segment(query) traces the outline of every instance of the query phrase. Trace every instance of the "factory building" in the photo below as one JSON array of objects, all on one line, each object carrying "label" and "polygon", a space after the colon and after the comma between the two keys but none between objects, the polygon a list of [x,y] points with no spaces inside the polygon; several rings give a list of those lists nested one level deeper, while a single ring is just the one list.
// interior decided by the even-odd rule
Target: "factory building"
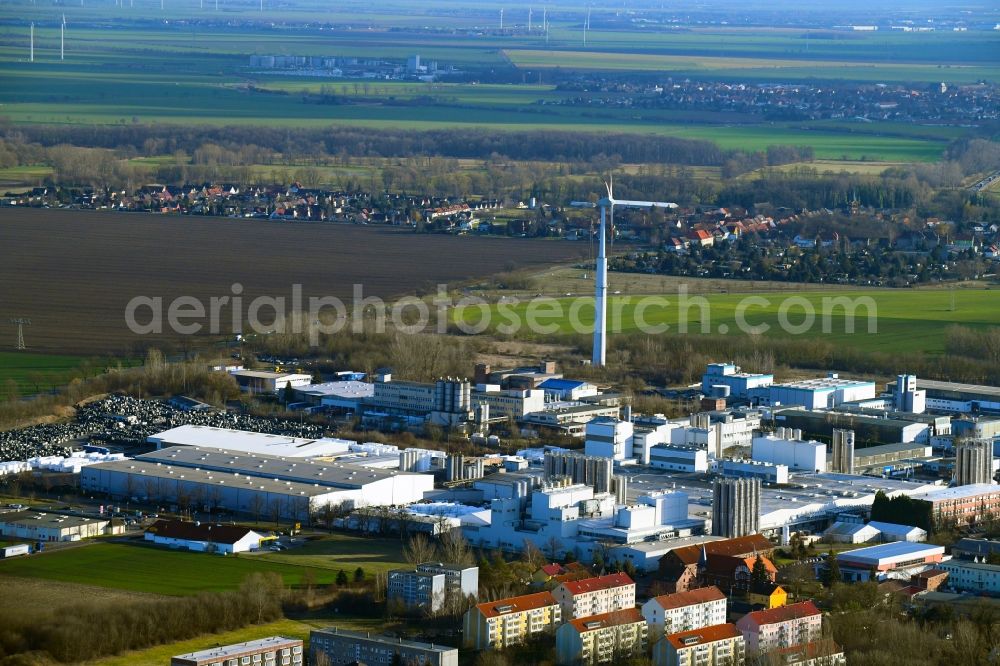
[{"label": "factory building", "polygon": [[252,394],[275,394],[287,388],[296,389],[308,386],[312,383],[312,375],[306,374],[237,369],[229,373],[237,382],[242,390]]},{"label": "factory building", "polygon": [[[967,414],[985,413],[1000,414],[1000,387],[965,384],[916,378],[915,382],[917,390],[926,392],[926,409],[934,411]],[[887,386],[888,391],[894,396],[900,390],[898,381]],[[904,389],[908,383],[904,381]]]},{"label": "factory building", "polygon": [[960,486],[975,484],[993,484],[994,471],[993,466],[993,443],[989,440],[982,440],[970,440],[959,442],[955,445],[956,458],[954,476],[955,485]]},{"label": "factory building", "polygon": [[747,398],[752,390],[768,387],[774,382],[773,374],[743,373],[738,366],[728,363],[710,363],[702,379],[702,392],[707,396],[730,397],[743,399]]},{"label": "factory building", "polygon": [[372,635],[369,631],[365,633],[342,630],[336,627],[331,627],[311,631],[309,642],[309,664],[329,663],[333,665],[354,664],[419,664],[423,666],[458,666],[458,650],[447,646],[405,640],[391,636]]},{"label": "factory building", "polygon": [[109,534],[124,534],[124,526],[105,518],[96,518],[43,511],[26,510],[0,514],[0,537],[22,539],[34,541],[57,542],[74,541]]},{"label": "factory building", "polygon": [[139,456],[134,460],[117,461],[91,466],[81,472],[81,487],[83,491],[105,493],[113,497],[134,497],[186,505],[215,507],[257,515],[273,515],[300,520],[326,504],[346,504],[351,507],[410,504],[422,500],[425,492],[433,490],[433,477],[425,474],[409,474],[338,463],[317,463],[278,457],[249,455],[214,449],[190,447],[173,447]]},{"label": "factory building", "polygon": [[697,447],[662,444],[651,447],[649,451],[649,465],[656,468],[689,473],[704,473],[708,471],[708,452]]},{"label": "factory building", "polygon": [[740,537],[754,534],[759,531],[761,504],[761,483],[759,479],[737,478],[716,478],[713,484],[712,521],[711,532],[713,536],[721,536],[729,538]]},{"label": "factory building", "polygon": [[349,451],[352,441],[328,438],[313,439],[293,437],[198,425],[184,425],[154,434],[147,438],[147,442],[155,445],[157,449],[178,446],[201,447],[268,456],[277,456],[289,458],[298,458],[327,457],[340,455]]},{"label": "factory building", "polygon": [[927,444],[932,437],[950,433],[950,420],[946,417],[881,411],[845,405],[835,410],[811,410],[799,407],[774,410],[773,417],[775,426],[800,429],[806,436],[824,439],[832,439],[834,429],[844,429],[854,431],[857,445],[865,443],[890,443],[911,442]]},{"label": "factory building", "polygon": [[876,386],[874,382],[840,378],[836,373],[829,373],[827,377],[772,385],[750,390],[750,397],[758,399],[761,403],[774,407],[781,406],[801,406],[810,409],[827,409],[836,407],[844,403],[876,398]]},{"label": "factory building", "polygon": [[585,381],[551,378],[541,382],[538,386],[544,393],[547,401],[553,402],[564,401],[576,401],[586,397],[591,397],[599,394],[597,386]]},{"label": "factory building", "polygon": [[621,461],[632,455],[632,440],[634,428],[633,422],[604,417],[592,420],[586,425],[585,453],[589,456],[596,456]]},{"label": "factory building", "polygon": [[723,477],[734,478],[757,479],[764,483],[779,484],[787,484],[789,480],[789,471],[786,465],[749,460],[727,460],[719,461],[717,470]]},{"label": "factory building", "polygon": [[391,374],[383,373],[376,376],[371,397],[363,401],[364,409],[371,410],[383,415],[425,419],[432,424],[444,426],[454,426],[474,420],[471,384],[468,380],[452,378],[442,378],[433,383],[425,383],[393,380]]},{"label": "factory building", "polygon": [[751,452],[751,458],[760,461],[785,465],[791,470],[820,473],[825,472],[827,463],[827,445],[817,441],[803,441],[801,431],[795,429],[779,427],[773,434],[764,434],[754,437]]},{"label": "factory building", "polygon": [[893,398],[893,404],[896,411],[913,413],[918,414],[922,413],[926,410],[927,402],[927,396],[925,390],[918,389],[917,383],[917,379],[915,375],[902,374],[897,376]]}]

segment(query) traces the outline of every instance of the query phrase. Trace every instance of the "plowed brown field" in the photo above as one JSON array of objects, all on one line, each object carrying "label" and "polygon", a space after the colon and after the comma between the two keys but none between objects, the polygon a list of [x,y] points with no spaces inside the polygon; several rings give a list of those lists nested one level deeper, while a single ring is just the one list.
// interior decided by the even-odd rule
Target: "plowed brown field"
[{"label": "plowed brown field", "polygon": [[207,306],[211,297],[231,296],[233,283],[242,284],[244,305],[259,295],[285,297],[290,307],[292,284],[301,284],[303,296],[334,296],[348,300],[356,283],[363,285],[364,294],[388,298],[432,289],[438,283],[451,284],[521,266],[536,266],[580,257],[582,245],[559,241],[423,235],[397,228],[330,225],[138,214],[0,208],[0,348],[12,349],[16,336],[10,317],[29,317],[32,325],[24,330],[30,351],[56,353],[134,353],[151,344],[165,344],[164,338],[134,335],[125,324],[125,306],[135,296],[163,297],[164,306],[178,296],[194,296]]}]

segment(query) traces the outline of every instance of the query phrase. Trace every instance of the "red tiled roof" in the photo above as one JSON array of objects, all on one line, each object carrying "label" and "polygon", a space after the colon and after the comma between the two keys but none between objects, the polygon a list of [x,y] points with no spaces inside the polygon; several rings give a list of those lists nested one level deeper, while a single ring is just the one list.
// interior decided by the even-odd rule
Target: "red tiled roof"
[{"label": "red tiled roof", "polygon": [[698,604],[727,599],[725,594],[716,587],[711,586],[693,590],[658,596],[653,599],[663,608],[668,610]]},{"label": "red tiled roof", "polygon": [[564,571],[561,565],[556,563],[541,566],[542,572],[549,576],[553,576],[558,575]]},{"label": "red tiled roof", "polygon": [[747,616],[757,627],[766,625],[784,622],[804,617],[819,615],[820,612],[811,600],[805,601],[777,608],[750,612]]},{"label": "red tiled roof", "polygon": [[558,604],[550,591],[542,592],[477,604],[477,608],[484,617],[494,617],[511,613],[532,610],[548,606],[554,606]]},{"label": "red tiled roof", "polygon": [[759,534],[751,535],[718,541],[709,542],[687,546],[669,551],[686,564],[695,564],[699,561],[703,546],[707,554],[714,554],[734,556],[749,556],[758,551],[770,551],[775,548],[766,538]]},{"label": "red tiled roof", "polygon": [[605,627],[644,622],[644,618],[638,608],[629,608],[593,616],[571,620],[570,623],[580,633],[597,630]]},{"label": "red tiled roof", "polygon": [[625,573],[616,573],[603,576],[589,578],[577,581],[569,581],[562,584],[572,596],[579,594],[619,587],[630,585],[634,585],[634,581]]},{"label": "red tiled roof", "polygon": [[738,637],[742,635],[734,624],[726,623],[667,635],[666,638],[677,650],[694,646]]},{"label": "red tiled roof", "polygon": [[234,544],[253,530],[248,528],[230,525],[199,524],[192,522],[160,519],[145,531],[162,537],[194,541],[208,541],[220,544]]}]

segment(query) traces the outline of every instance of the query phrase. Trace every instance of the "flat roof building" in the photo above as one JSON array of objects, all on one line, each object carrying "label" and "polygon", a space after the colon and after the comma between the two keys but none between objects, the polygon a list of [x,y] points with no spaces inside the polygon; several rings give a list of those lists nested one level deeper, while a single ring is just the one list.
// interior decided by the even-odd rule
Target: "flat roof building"
[{"label": "flat roof building", "polygon": [[269,456],[250,455],[215,449],[188,447],[175,447],[139,456],[136,460],[115,461],[89,466],[82,470],[80,482],[82,490],[105,493],[114,497],[134,497],[194,506],[207,505],[250,514],[282,517],[300,520],[307,518],[309,513],[327,504],[345,504],[351,507],[410,504],[423,499],[424,493],[433,490],[433,476],[426,474],[410,474],[339,463],[319,463]]},{"label": "flat roof building", "polygon": [[836,556],[842,575],[847,582],[868,580],[872,570],[881,575],[900,570],[908,580],[914,568],[927,568],[941,562],[944,556],[944,548],[937,545],[899,541],[839,553]]},{"label": "flat roof building", "polygon": [[189,446],[222,449],[237,452],[297,458],[307,458],[339,455],[347,452],[352,441],[328,438],[311,439],[197,425],[184,425],[149,436],[146,440],[158,449],[174,446]]},{"label": "flat roof building", "polygon": [[114,526],[109,518],[96,518],[35,510],[25,510],[0,514],[0,536],[51,542],[73,541],[108,534],[124,532],[124,526]]},{"label": "flat roof building", "polygon": [[771,406],[802,406],[810,409],[829,408],[835,407],[843,403],[874,398],[876,393],[875,382],[840,378],[836,373],[830,373],[827,377],[777,384],[750,390],[750,397],[760,399],[761,403]]},{"label": "flat roof building", "polygon": [[242,390],[253,394],[266,393],[275,393],[289,386],[294,389],[306,386],[312,383],[312,376],[308,374],[290,373],[267,371],[246,370],[240,369],[229,372],[237,382]]},{"label": "flat roof building", "polygon": [[458,666],[458,649],[427,643],[405,640],[398,638],[344,630],[334,627],[311,630],[309,644],[309,663],[318,664],[324,659],[332,666],[360,663],[367,664],[419,664],[427,666]]},{"label": "flat roof building", "polygon": [[303,641],[279,636],[273,636],[267,638],[208,649],[171,657],[170,666],[232,666],[251,663],[255,666],[299,666],[303,664]]}]

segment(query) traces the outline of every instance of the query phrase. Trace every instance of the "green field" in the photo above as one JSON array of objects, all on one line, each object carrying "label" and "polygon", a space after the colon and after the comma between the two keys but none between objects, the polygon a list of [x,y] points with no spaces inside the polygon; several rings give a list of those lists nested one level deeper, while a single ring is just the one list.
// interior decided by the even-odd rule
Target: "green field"
[{"label": "green field", "polygon": [[[250,555],[233,557],[177,551],[124,543],[97,543],[0,563],[0,575],[31,577],[143,592],[182,596],[207,591],[235,590],[247,575],[257,572],[272,572],[281,575],[287,584],[296,585],[301,581],[304,568],[268,561]],[[334,581],[336,571],[315,568],[317,584],[328,584]]]},{"label": "green field", "polygon": [[743,55],[722,56],[608,52],[600,50],[554,52],[550,50],[511,49],[503,52],[516,67],[527,69],[563,69],[577,71],[633,72],[644,71],[668,73],[672,75],[714,78],[723,76],[742,79],[775,80],[837,79],[877,83],[910,81],[928,83],[932,82],[973,83],[982,79],[997,80],[1000,70],[995,63],[947,64],[924,62],[895,63],[849,60],[825,60],[801,58],[768,58]]},{"label": "green field", "polygon": [[314,571],[317,584],[331,584],[341,568],[352,574],[359,565],[370,574],[402,565],[401,542],[397,540],[367,539],[337,534],[298,548],[280,553],[246,554],[234,557],[177,551],[130,543],[97,543],[0,563],[0,575],[37,578],[166,595],[190,595],[205,591],[235,590],[247,575],[256,572],[273,572],[281,575],[288,585],[298,585],[306,569]]},{"label": "green field", "polygon": [[[104,369],[105,365],[101,359],[67,355],[56,355],[38,354],[27,351],[0,351],[0,388],[10,380],[16,382],[20,395],[32,394],[68,383],[72,377],[83,374],[92,375]],[[26,334],[30,335],[30,327]],[[125,359],[122,364],[128,364]]]},{"label": "green field", "polygon": [[265,553],[257,556],[261,560],[272,563],[328,569],[335,572],[343,569],[351,574],[359,565],[363,567],[369,575],[403,566],[402,541],[398,539],[385,539],[354,536],[343,534],[335,534],[286,551]]},{"label": "green field", "polygon": [[[375,9],[359,3],[329,5],[300,1],[258,9],[252,2],[201,9],[195,4],[171,8],[168,23],[149,22],[148,7],[140,14],[101,7],[60,7],[68,21],[66,61],[58,60],[59,32],[50,9],[25,4],[19,8],[25,25],[12,25],[0,35],[0,114],[16,123],[122,125],[140,123],[387,128],[422,130],[449,128],[486,128],[496,131],[557,130],[630,132],[712,140],[725,148],[762,149],[775,144],[811,145],[819,159],[904,162],[937,160],[948,142],[967,131],[880,123],[766,123],[757,118],[724,113],[553,104],[572,95],[556,90],[549,81],[556,70],[635,72],[733,80],[786,81],[828,78],[868,82],[966,82],[1000,79],[1000,38],[991,32],[904,34],[830,33],[812,30],[705,27],[591,30],[584,49],[574,11],[553,11],[551,37],[517,31],[502,35],[483,28],[495,22],[495,6],[435,0],[414,11],[390,3]],[[428,84],[287,76],[273,70],[255,71],[248,62],[253,54],[345,56],[400,62],[414,54],[469,73],[472,83]],[[23,171],[0,172],[0,183],[36,183],[47,173],[31,166]],[[36,20],[35,62],[27,62],[27,22]],[[500,72],[521,83],[478,84],[476,77]],[[318,93],[322,85],[333,91],[338,102],[321,104],[302,93]],[[449,28],[466,28],[443,36],[436,30],[444,16]],[[219,28],[219,19],[237,21],[238,27]],[[527,18],[511,8],[513,26]],[[337,27],[315,27],[323,19]]]},{"label": "green field", "polygon": [[[684,333],[679,322],[686,318],[688,333],[744,335],[736,314],[741,303],[745,303],[742,318],[750,327],[767,326],[759,334],[806,340],[818,339],[864,351],[883,351],[943,353],[947,327],[957,324],[974,328],[1000,325],[1000,290],[961,290],[954,293],[955,307],[952,311],[952,291],[942,290],[881,290],[780,293],[690,295],[686,301],[675,292],[664,292],[660,301],[657,297],[623,296],[610,298],[608,312],[609,331],[613,334],[639,331],[642,322],[650,326],[668,325],[665,334]],[[549,298],[533,307],[524,304],[489,307],[493,330],[516,319],[522,324],[518,336],[533,337],[525,325],[531,311],[537,324],[547,327],[547,334],[588,333],[593,326],[593,304],[588,295],[576,298]],[[832,299],[845,298],[874,305],[874,332],[870,332],[867,307],[857,307],[853,334],[849,330],[844,306]],[[482,321],[480,308],[454,312],[455,321],[465,321],[471,328]],[[568,316],[574,302],[578,303],[579,328],[575,329]],[[787,307],[785,318],[797,332],[789,333],[782,329],[780,311]],[[813,324],[806,327],[807,310],[813,313]],[[610,281],[613,291],[615,278],[613,274]]]}]

